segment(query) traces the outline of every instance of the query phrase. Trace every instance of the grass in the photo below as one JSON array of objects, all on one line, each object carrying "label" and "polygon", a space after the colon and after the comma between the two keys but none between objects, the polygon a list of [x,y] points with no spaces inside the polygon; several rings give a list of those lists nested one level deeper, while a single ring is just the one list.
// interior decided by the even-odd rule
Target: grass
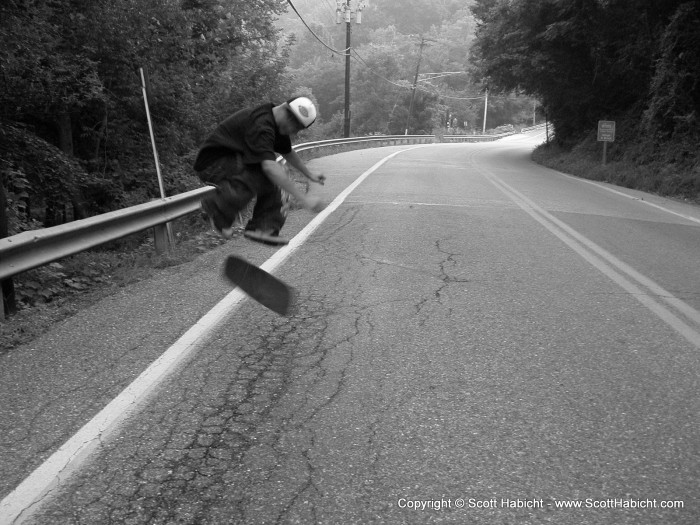
[{"label": "grass", "polygon": [[608,163],[602,165],[602,145],[589,139],[570,150],[564,149],[552,143],[538,147],[534,152],[532,157],[535,162],[554,169],[583,178],[610,183],[625,187],[700,204],[700,164],[681,163],[660,154],[656,160],[642,164],[635,162],[633,149],[627,153],[611,148]]}]

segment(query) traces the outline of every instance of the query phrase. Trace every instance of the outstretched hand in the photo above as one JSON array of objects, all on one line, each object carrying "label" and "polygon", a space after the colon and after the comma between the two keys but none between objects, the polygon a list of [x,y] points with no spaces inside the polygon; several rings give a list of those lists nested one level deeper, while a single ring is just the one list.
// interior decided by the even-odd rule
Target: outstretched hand
[{"label": "outstretched hand", "polygon": [[313,195],[307,195],[304,203],[304,207],[309,210],[313,212],[318,213],[322,211],[327,205],[321,197]]},{"label": "outstretched hand", "polygon": [[309,177],[311,181],[317,183],[321,185],[324,185],[326,179],[325,175],[321,174],[314,174],[310,177]]}]

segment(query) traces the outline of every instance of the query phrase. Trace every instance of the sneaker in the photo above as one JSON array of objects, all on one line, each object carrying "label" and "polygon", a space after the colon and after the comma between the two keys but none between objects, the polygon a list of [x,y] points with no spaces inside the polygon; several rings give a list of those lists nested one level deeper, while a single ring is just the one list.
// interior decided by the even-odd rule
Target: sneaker
[{"label": "sneaker", "polygon": [[206,219],[208,219],[212,229],[216,231],[227,240],[233,238],[235,231],[233,225],[227,226],[223,226],[223,219],[220,212],[216,207],[214,203],[206,199],[201,201],[200,206]]},{"label": "sneaker", "polygon": [[228,240],[229,240],[233,237],[235,233],[235,229],[232,227],[226,227],[228,228],[223,228],[218,232],[222,235],[221,236]]},{"label": "sneaker", "polygon": [[289,243],[288,239],[279,236],[279,232],[276,230],[262,230],[258,229],[256,230],[245,230],[243,235],[247,238],[254,241],[272,245],[285,245]]}]

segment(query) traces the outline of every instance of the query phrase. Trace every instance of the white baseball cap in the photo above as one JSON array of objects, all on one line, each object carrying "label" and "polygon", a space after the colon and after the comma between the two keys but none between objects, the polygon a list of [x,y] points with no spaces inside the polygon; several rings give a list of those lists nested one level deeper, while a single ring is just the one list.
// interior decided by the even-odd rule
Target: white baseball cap
[{"label": "white baseball cap", "polygon": [[310,99],[306,97],[296,97],[286,102],[289,109],[303,127],[307,128],[315,121],[317,114],[316,108]]}]

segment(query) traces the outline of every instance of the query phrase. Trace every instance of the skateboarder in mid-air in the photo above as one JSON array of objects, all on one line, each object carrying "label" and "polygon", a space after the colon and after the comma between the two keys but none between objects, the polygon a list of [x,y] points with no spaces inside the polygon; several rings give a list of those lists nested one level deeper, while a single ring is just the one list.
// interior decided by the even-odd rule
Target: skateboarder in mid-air
[{"label": "skateboarder in mid-air", "polygon": [[316,117],[316,108],[307,97],[297,97],[277,106],[269,103],[256,107],[239,110],[222,122],[202,144],[195,160],[194,168],[202,182],[216,186],[216,194],[202,200],[201,206],[211,222],[212,226],[226,238],[233,237],[233,224],[237,216],[253,198],[257,197],[252,216],[245,228],[244,235],[251,240],[272,244],[286,244],[288,240],[278,236],[286,218],[283,210],[283,202],[280,188],[285,190],[305,208],[319,213],[325,206],[321,199],[302,192],[287,175],[285,167],[276,162],[276,153],[280,154],[290,165],[298,170],[312,182],[324,184],[325,175],[312,173],[292,149],[291,137],[312,124]]}]

